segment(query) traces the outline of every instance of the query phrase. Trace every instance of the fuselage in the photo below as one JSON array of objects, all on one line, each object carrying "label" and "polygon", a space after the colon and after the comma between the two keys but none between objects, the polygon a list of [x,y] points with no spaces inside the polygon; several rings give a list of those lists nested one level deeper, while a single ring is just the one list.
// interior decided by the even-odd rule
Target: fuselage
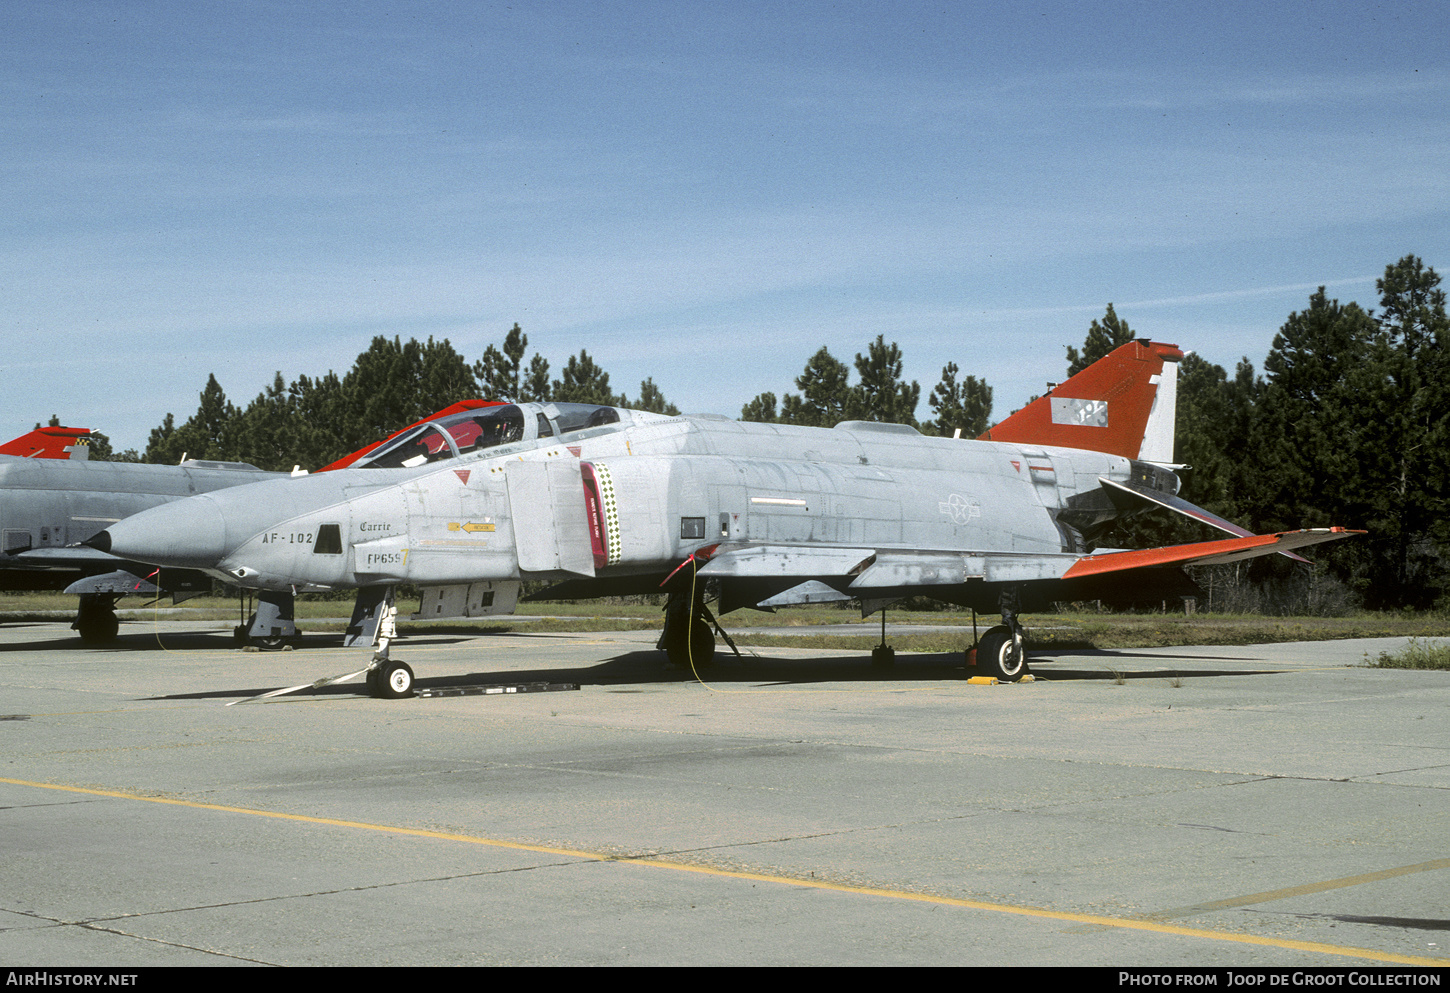
[{"label": "fuselage", "polygon": [[[209,493],[136,517],[111,530],[117,553],[164,565],[203,569],[230,582],[261,589],[328,589],[406,582],[427,586],[505,580],[654,575],[669,570],[694,551],[711,544],[1026,552],[1081,552],[1083,528],[1116,515],[1098,479],[1142,476],[1143,464],[1093,451],[926,437],[907,427],[855,422],[825,429],[619,411],[617,422],[565,431],[556,421],[549,436],[527,432],[486,449],[410,466],[357,468]],[[1176,478],[1159,469],[1158,485],[1176,489]],[[537,412],[522,404],[530,428]]]}]

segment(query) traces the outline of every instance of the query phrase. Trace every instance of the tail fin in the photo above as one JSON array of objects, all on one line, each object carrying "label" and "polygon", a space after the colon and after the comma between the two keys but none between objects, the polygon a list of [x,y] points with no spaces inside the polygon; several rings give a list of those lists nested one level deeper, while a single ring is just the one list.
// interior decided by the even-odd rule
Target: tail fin
[{"label": "tail fin", "polygon": [[1173,457],[1177,364],[1185,355],[1175,346],[1141,339],[1125,344],[982,434],[980,439],[1092,450],[1145,461],[1172,464]]},{"label": "tail fin", "polygon": [[0,446],[0,454],[33,458],[72,459],[85,460],[88,456],[89,429],[81,429],[66,427],[49,426],[41,427]]}]

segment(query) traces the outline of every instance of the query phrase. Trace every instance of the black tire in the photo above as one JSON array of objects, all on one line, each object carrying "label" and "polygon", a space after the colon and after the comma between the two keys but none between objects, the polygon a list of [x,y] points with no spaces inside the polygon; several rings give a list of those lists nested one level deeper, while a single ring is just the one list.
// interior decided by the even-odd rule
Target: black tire
[{"label": "black tire", "polygon": [[104,645],[113,642],[119,630],[119,621],[112,610],[93,609],[79,611],[75,627],[83,643],[87,645]]},{"label": "black tire", "polygon": [[381,668],[369,668],[366,673],[365,679],[368,695],[374,697],[382,697],[382,689],[379,680]]},{"label": "black tire", "polygon": [[1004,624],[989,629],[982,637],[976,649],[977,666],[979,671],[1005,682],[1016,682],[1028,673],[1026,654],[1022,646]]},{"label": "black tire", "polygon": [[878,645],[872,649],[872,665],[881,668],[890,668],[894,666],[895,656],[894,647],[883,645]]},{"label": "black tire", "polygon": [[666,649],[669,660],[673,665],[687,669],[693,668],[697,671],[709,667],[713,662],[715,651],[715,639],[708,623],[701,618],[697,618],[691,629],[693,633],[692,643],[687,645],[682,637],[673,637]]},{"label": "black tire", "polygon": [[399,699],[413,696],[414,673],[406,663],[395,661],[389,661],[382,664],[377,671],[376,678],[379,696],[385,699]]}]

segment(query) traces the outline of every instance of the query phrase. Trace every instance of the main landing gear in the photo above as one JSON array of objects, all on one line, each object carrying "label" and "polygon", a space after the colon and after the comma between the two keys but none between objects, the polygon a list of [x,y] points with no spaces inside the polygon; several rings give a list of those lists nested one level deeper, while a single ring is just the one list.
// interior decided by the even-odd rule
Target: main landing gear
[{"label": "main landing gear", "polygon": [[976,649],[976,660],[979,670],[1004,682],[1014,682],[1020,680],[1029,673],[1025,648],[1025,633],[1017,619],[1018,599],[1015,591],[1005,591],[998,599],[1004,623],[991,628],[979,639]]},{"label": "main landing gear", "polygon": [[104,593],[82,593],[80,597],[77,616],[71,627],[78,632],[83,643],[87,645],[102,645],[111,643],[118,633],[119,623],[115,613],[115,605],[120,596]]},{"label": "main landing gear", "polygon": [[291,592],[260,591],[256,594],[257,600],[256,609],[247,620],[234,628],[234,643],[265,651],[275,651],[298,642],[300,636],[295,623],[295,598]]},{"label": "main landing gear", "polygon": [[710,666],[714,661],[717,631],[736,655],[740,654],[734,643],[720,626],[705,604],[703,584],[693,584],[670,593],[665,608],[665,622],[656,647],[665,651],[671,665],[697,672]]}]

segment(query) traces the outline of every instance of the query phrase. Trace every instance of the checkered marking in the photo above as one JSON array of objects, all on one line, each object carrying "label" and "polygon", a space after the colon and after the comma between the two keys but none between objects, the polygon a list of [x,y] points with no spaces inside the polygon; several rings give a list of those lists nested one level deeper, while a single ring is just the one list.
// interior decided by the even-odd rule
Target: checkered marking
[{"label": "checkered marking", "polygon": [[605,524],[605,536],[608,564],[612,566],[619,563],[621,556],[621,544],[619,534],[619,512],[617,498],[609,469],[603,464],[593,462],[593,468],[600,492],[600,497],[604,512]]}]

